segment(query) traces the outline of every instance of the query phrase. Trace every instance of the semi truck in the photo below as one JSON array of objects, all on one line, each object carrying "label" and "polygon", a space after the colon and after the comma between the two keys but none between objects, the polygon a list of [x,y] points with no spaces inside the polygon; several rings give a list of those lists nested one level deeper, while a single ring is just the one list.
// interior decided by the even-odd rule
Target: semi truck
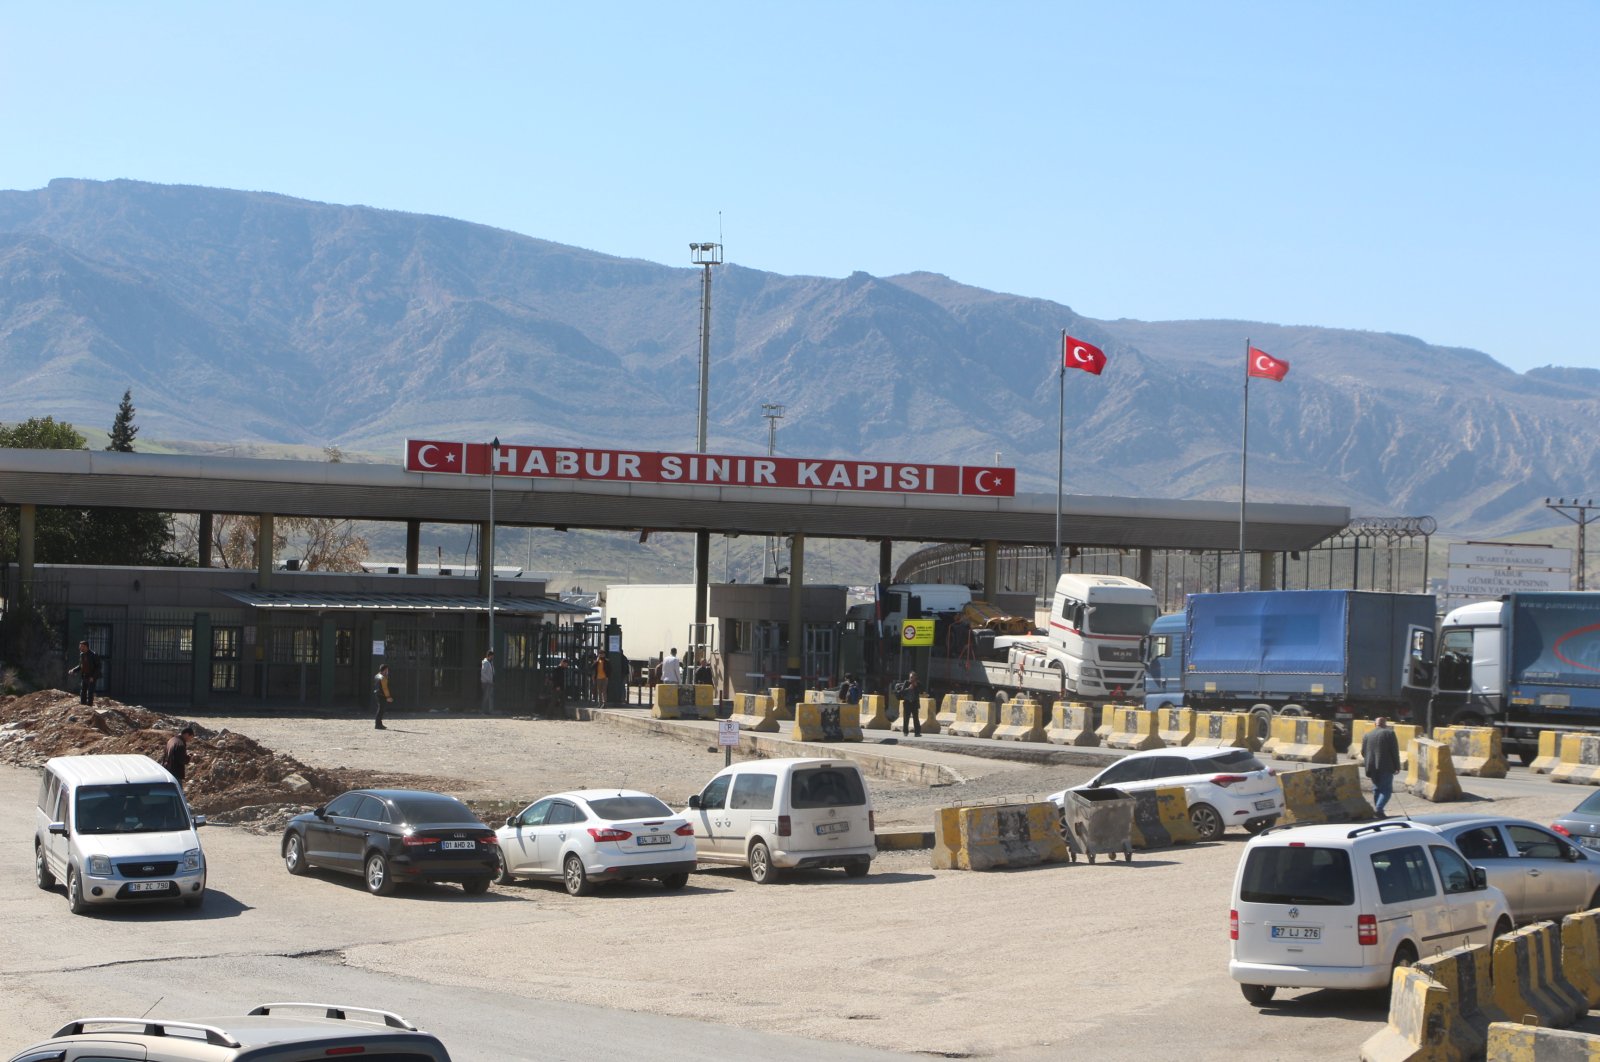
[{"label": "semi truck", "polygon": [[1449,612],[1440,624],[1434,721],[1473,725],[1492,724],[1502,726],[1505,745],[1527,759],[1536,752],[1539,730],[1600,732],[1600,594],[1584,592],[1527,592],[1461,606]]},{"label": "semi truck", "polygon": [[1047,627],[1043,633],[974,638],[957,623],[951,624],[949,636],[930,653],[927,667],[930,692],[970,692],[983,695],[1029,693],[1049,702],[1062,698],[1092,702],[1119,701],[1137,697],[1142,687],[1143,660],[1140,646],[1159,610],[1153,589],[1124,576],[1069,573],[1059,576],[1052,598]]},{"label": "semi truck", "polygon": [[1351,721],[1380,715],[1422,722],[1432,693],[1435,604],[1433,595],[1335,590],[1273,590],[1188,595],[1184,613],[1159,618],[1145,640],[1145,702],[1150,708],[1181,705],[1204,711],[1250,711],[1266,723],[1274,715],[1315,717],[1335,721],[1335,746],[1348,748]]}]

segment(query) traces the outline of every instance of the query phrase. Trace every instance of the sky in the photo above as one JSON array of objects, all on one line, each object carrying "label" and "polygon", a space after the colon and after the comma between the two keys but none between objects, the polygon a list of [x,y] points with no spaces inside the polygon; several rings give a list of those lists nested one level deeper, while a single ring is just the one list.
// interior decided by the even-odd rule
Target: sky
[{"label": "sky", "polygon": [[326,3],[55,3],[23,0],[0,7],[0,189],[35,189],[60,176],[207,185],[455,217],[619,256],[688,267],[690,242],[719,240],[729,263],[792,276],[935,272],[984,289],[1050,300],[1094,318],[1225,318],[1406,333],[1436,344],[1479,349],[1518,371],[1547,364],[1600,367],[1589,314],[1600,270],[1600,3],[1570,2],[1079,3],[812,0],[806,3]]}]

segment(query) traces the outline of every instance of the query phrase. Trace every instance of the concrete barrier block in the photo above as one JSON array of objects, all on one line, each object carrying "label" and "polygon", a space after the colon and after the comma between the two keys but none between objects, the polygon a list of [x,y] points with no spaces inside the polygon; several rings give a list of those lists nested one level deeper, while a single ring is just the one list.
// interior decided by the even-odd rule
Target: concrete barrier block
[{"label": "concrete barrier block", "polygon": [[[1411,759],[1411,744],[1418,736],[1426,736],[1418,725],[1396,723],[1391,720],[1388,727],[1395,732],[1400,752],[1401,766],[1403,770],[1409,768]],[[1351,760],[1362,761],[1361,747],[1364,737],[1375,728],[1374,720],[1356,719],[1351,724],[1351,743],[1347,754]]]},{"label": "concrete barrier block", "polygon": [[792,721],[795,717],[794,707],[789,698],[787,690],[782,687],[772,687],[767,691],[772,700],[777,718],[781,721]]},{"label": "concrete barrier block", "polygon": [[1301,822],[1356,822],[1372,820],[1376,813],[1361,791],[1359,770],[1353,763],[1304,768],[1280,773],[1285,799],[1285,809],[1279,824]]},{"label": "concrete barrier block", "polygon": [[951,693],[943,696],[936,717],[940,730],[947,733],[956,721],[959,702],[963,699],[962,695]]},{"label": "concrete barrier block", "polygon": [[1255,736],[1253,728],[1254,719],[1249,713],[1231,712],[1197,712],[1195,716],[1195,741],[1200,744],[1242,748],[1257,752],[1261,743]]},{"label": "concrete barrier block", "polygon": [[1187,746],[1195,741],[1195,712],[1188,708],[1157,708],[1157,734],[1166,746],[1176,747]]},{"label": "concrete barrier block", "polygon": [[921,710],[920,719],[923,734],[928,735],[938,734],[942,728],[939,719],[941,714],[939,702],[930,696],[921,696],[919,700]]},{"label": "concrete barrier block", "polygon": [[1492,988],[1489,1014],[1494,1020],[1524,1022],[1531,1016],[1539,1025],[1562,1026],[1570,1023],[1575,1017],[1572,1003],[1552,980],[1555,943],[1559,939],[1553,923],[1545,922],[1524,927],[1494,940],[1492,956]]},{"label": "concrete barrier block", "polygon": [[1590,1010],[1600,1005],[1600,910],[1591,910],[1565,917],[1561,925],[1561,945],[1562,967],[1567,980],[1582,996]]},{"label": "concrete barrier block", "polygon": [[1046,721],[1044,707],[1029,697],[1016,697],[999,707],[998,722],[991,736],[1000,740],[1041,743],[1045,741]]},{"label": "concrete barrier block", "polygon": [[860,742],[864,737],[860,722],[860,705],[803,703],[795,706],[795,717],[790,735],[792,739],[803,741],[837,741]]},{"label": "concrete barrier block", "polygon": [[[935,841],[932,856],[935,869],[987,870],[1003,867],[1024,867],[1069,860],[1069,853],[1058,827],[1058,809],[1050,801],[1026,804],[967,806],[943,809],[936,815]],[[957,837],[950,837],[953,827]]]},{"label": "concrete barrier block", "polygon": [[1540,730],[1539,735],[1537,755],[1529,765],[1530,772],[1538,774],[1550,774],[1561,762],[1560,748],[1562,739],[1565,735],[1560,731]]},{"label": "concrete barrier block", "polygon": [[1445,1032],[1451,1050],[1446,1057],[1453,1059],[1481,1058],[1485,1048],[1489,1018],[1492,943],[1475,947],[1462,947],[1417,962],[1414,967],[1445,989],[1449,1003],[1445,1024]]},{"label": "concrete barrier block", "polygon": [[964,699],[957,703],[956,721],[948,728],[948,733],[957,736],[985,738],[991,737],[998,723],[998,709],[993,701]]},{"label": "concrete barrier block", "polygon": [[1276,716],[1272,721],[1273,756],[1279,759],[1320,764],[1333,764],[1337,758],[1333,743],[1333,725],[1330,721],[1305,717]]},{"label": "concrete barrier block", "polygon": [[1600,785],[1600,735],[1580,734],[1569,733],[1562,736],[1560,743],[1560,761],[1550,773],[1551,779],[1558,782],[1573,784]]},{"label": "concrete barrier block", "polygon": [[860,713],[861,727],[865,730],[889,730],[891,727],[886,708],[887,698],[880,694],[864,694],[860,703]]},{"label": "concrete barrier block", "polygon": [[1462,798],[1463,792],[1454,770],[1450,746],[1438,741],[1425,738],[1414,738],[1412,745],[1412,754],[1406,776],[1406,785],[1409,792],[1431,802],[1452,802]]},{"label": "concrete barrier block", "polygon": [[1140,849],[1163,848],[1181,844],[1195,843],[1199,838],[1190,820],[1186,791],[1181,785],[1134,792],[1130,794],[1134,799],[1132,841],[1133,847]]},{"label": "concrete barrier block", "polygon": [[729,716],[733,721],[738,722],[742,730],[765,733],[771,733],[779,731],[779,723],[770,696],[750,693],[735,693],[733,703],[733,713]]},{"label": "concrete barrier block", "polygon": [[1113,711],[1113,729],[1104,741],[1107,747],[1136,751],[1165,747],[1157,732],[1157,712],[1128,706],[1114,706]]},{"label": "concrete barrier block", "polygon": [[1488,1027],[1486,1062],[1600,1062],[1600,1036],[1571,1030],[1551,1029],[1517,1023],[1497,1022]]},{"label": "concrete barrier block", "polygon": [[1051,725],[1046,731],[1046,738],[1050,743],[1081,747],[1094,747],[1100,745],[1100,739],[1095,730],[1095,711],[1093,707],[1082,703],[1056,702],[1053,709]]},{"label": "concrete barrier block", "polygon": [[1105,746],[1111,734],[1115,729],[1118,707],[1110,704],[1099,707],[1099,722],[1095,731],[1101,746]]},{"label": "concrete barrier block", "polygon": [[931,866],[935,869],[962,869],[959,865],[962,841],[961,840],[960,816],[963,809],[959,807],[946,807],[936,810],[934,818],[934,839],[931,855]]},{"label": "concrete barrier block", "polygon": [[1450,1008],[1446,990],[1424,973],[1414,968],[1399,968],[1394,971],[1391,988],[1389,1013],[1386,1025],[1362,1044],[1358,1055],[1362,1062],[1432,1062],[1449,1058],[1449,1041],[1446,1031]]},{"label": "concrete barrier block", "polygon": [[1439,727],[1434,730],[1434,738],[1450,744],[1455,768],[1459,775],[1498,778],[1506,777],[1508,765],[1504,755],[1501,731],[1491,727]]}]

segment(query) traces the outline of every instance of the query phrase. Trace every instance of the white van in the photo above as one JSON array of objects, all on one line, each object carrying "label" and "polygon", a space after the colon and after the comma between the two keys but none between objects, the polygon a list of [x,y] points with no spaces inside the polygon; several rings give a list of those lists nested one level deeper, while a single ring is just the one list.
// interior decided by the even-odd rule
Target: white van
[{"label": "white van", "polygon": [[144,755],[84,755],[51,758],[44,766],[36,807],[35,862],[37,886],[47,891],[64,881],[71,911],[82,915],[92,906],[132,902],[182,900],[188,907],[199,907],[205,895],[206,867],[196,828],[205,824],[204,816],[192,816],[176,779],[155,761]]},{"label": "white van", "polygon": [[1334,824],[1276,827],[1249,841],[1235,877],[1230,921],[1231,956],[1228,970],[1251,1005],[1266,1005],[1278,987],[1365,989],[1388,987],[1394,969],[1460,946],[1479,946],[1512,929],[1513,922],[1505,896],[1442,835],[1399,819],[1360,825]]},{"label": "white van", "polygon": [[748,867],[755,883],[774,882],[782,869],[842,867],[850,877],[865,876],[876,853],[875,818],[867,783],[858,765],[848,760],[820,758],[762,759],[733,765],[715,775],[682,813],[694,825],[699,861]]}]

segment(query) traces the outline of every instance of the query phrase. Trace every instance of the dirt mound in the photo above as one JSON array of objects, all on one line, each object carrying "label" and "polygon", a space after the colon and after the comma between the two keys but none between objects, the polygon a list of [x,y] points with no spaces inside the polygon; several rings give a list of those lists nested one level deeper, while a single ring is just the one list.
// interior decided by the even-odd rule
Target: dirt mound
[{"label": "dirt mound", "polygon": [[303,809],[322,803],[352,787],[351,772],[320,771],[264,747],[246,736],[226,730],[212,730],[197,722],[103,699],[93,707],[81,705],[74,694],[48,689],[18,697],[0,698],[0,760],[21,766],[39,766],[52,756],[95,754],[140,754],[159,759],[169,739],[187,725],[193,726],[197,735],[190,743],[190,757],[184,788],[193,809],[222,821],[238,820],[240,810],[273,805]]}]

